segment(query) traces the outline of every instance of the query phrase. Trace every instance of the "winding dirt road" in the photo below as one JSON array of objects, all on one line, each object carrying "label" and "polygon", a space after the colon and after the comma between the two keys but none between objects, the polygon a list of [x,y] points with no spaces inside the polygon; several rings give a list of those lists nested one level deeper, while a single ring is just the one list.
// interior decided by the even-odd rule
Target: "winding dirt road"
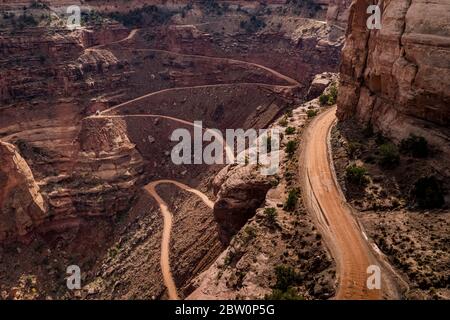
[{"label": "winding dirt road", "polygon": [[164,222],[163,232],[161,244],[161,263],[160,261],[163,277],[163,279],[168,291],[169,300],[178,300],[179,298],[174,280],[170,268],[170,240],[173,221],[172,222],[173,214],[169,211],[167,203],[160,197],[155,188],[160,184],[172,184],[186,191],[197,195],[208,207],[212,209],[215,203],[209,199],[206,195],[199,191],[179,182],[172,180],[158,180],[152,182],[145,186],[145,190],[155,199],[160,207]]},{"label": "winding dirt road", "polygon": [[[339,285],[335,299],[365,299],[372,300],[385,298],[393,296],[394,286],[389,271],[385,268],[385,263],[368,242],[364,233],[353,216],[352,210],[346,201],[335,176],[334,168],[330,154],[329,136],[332,127],[336,120],[336,106],[318,115],[310,124],[303,138],[304,145],[300,158],[300,173],[303,184],[303,194],[308,210],[316,216],[318,223],[326,241],[330,248],[337,263]],[[371,265],[379,266],[381,270],[381,289],[368,289],[367,284],[368,275],[367,268]]]}]

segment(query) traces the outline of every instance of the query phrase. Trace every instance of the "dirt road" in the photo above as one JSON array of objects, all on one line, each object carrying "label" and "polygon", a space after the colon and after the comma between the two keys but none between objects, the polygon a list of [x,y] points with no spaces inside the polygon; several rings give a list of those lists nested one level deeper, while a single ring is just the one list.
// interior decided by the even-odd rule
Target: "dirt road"
[{"label": "dirt road", "polygon": [[167,203],[160,197],[155,188],[160,184],[172,184],[188,192],[190,192],[198,196],[208,207],[212,209],[214,204],[206,195],[199,191],[179,182],[171,180],[158,180],[152,182],[145,186],[145,190],[155,199],[160,207],[161,212],[163,216],[164,222],[163,232],[161,244],[161,262],[160,262],[163,275],[163,279],[168,291],[169,300],[178,300],[179,298],[174,280],[170,268],[170,239],[172,227],[172,213],[169,211]]},{"label": "dirt road", "polygon": [[[380,299],[395,296],[391,277],[385,268],[384,263],[368,242],[354,217],[336,180],[333,165],[330,159],[329,134],[332,126],[336,119],[335,113],[336,106],[321,114],[311,122],[304,136],[302,153],[300,159],[300,173],[303,185],[303,196],[308,209],[316,218],[325,239],[337,263],[337,268],[339,284],[335,299]],[[381,289],[375,289],[369,290],[367,286],[367,280],[369,276],[366,269],[371,265],[379,266],[381,270]]]}]

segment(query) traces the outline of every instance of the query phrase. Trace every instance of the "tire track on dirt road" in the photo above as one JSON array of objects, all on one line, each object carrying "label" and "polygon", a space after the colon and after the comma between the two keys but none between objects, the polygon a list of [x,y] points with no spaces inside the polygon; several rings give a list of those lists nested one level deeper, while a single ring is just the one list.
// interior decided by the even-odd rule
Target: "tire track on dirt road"
[{"label": "tire track on dirt road", "polygon": [[[317,116],[309,125],[303,136],[303,145],[299,163],[299,171],[303,186],[302,191],[308,211],[314,215],[327,243],[331,250],[337,264],[337,272],[339,284],[335,299],[363,299],[374,300],[386,298],[398,298],[397,287],[392,278],[392,273],[381,255],[373,250],[373,246],[369,242],[353,214],[336,180],[333,163],[332,164],[329,138],[331,129],[336,120],[335,112],[337,107],[333,107]],[[367,269],[371,264],[381,268],[381,289],[368,289],[367,282],[369,275]]]}]

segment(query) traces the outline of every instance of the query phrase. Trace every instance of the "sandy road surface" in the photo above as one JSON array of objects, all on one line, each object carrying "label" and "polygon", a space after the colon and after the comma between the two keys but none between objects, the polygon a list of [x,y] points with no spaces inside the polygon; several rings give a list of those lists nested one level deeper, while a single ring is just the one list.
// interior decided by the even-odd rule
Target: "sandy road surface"
[{"label": "sandy road surface", "polygon": [[[335,299],[381,299],[395,296],[395,286],[392,282],[391,277],[377,254],[373,251],[372,247],[367,241],[354,217],[336,180],[333,165],[330,160],[329,141],[330,130],[336,119],[335,113],[336,107],[326,111],[313,120],[305,133],[303,141],[304,145],[300,160],[300,173],[303,185],[303,194],[308,210],[315,215],[324,236],[336,260],[339,284]],[[371,265],[377,265],[382,269],[381,276],[381,289],[368,290],[367,285],[367,280],[370,275],[366,269]]]},{"label": "sandy road surface", "polygon": [[168,291],[169,299],[174,300],[178,300],[179,298],[176,287],[170,268],[170,259],[169,255],[170,251],[170,238],[173,221],[172,220],[172,213],[169,211],[167,203],[160,197],[156,190],[156,186],[160,184],[172,184],[188,192],[190,192],[198,196],[208,207],[212,209],[214,204],[206,195],[199,191],[179,182],[171,180],[158,180],[152,182],[145,186],[145,190],[156,200],[160,207],[161,212],[163,216],[164,222],[163,232],[161,244],[161,262],[160,262],[163,275],[163,279]]}]

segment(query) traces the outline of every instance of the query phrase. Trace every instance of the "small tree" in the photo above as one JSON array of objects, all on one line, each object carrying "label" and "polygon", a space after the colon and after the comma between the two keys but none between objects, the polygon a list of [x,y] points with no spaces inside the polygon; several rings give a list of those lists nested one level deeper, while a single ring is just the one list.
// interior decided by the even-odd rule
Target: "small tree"
[{"label": "small tree", "polygon": [[326,104],[327,104],[328,100],[328,95],[327,95],[323,93],[322,93],[319,98],[319,102],[321,106],[322,104],[322,106]]},{"label": "small tree", "polygon": [[285,149],[286,153],[290,156],[292,156],[296,149],[296,142],[293,140],[291,140],[287,142]]},{"label": "small tree", "polygon": [[298,191],[297,189],[293,189],[289,191],[288,196],[284,205],[284,210],[288,211],[292,211],[295,209],[298,199]]}]

